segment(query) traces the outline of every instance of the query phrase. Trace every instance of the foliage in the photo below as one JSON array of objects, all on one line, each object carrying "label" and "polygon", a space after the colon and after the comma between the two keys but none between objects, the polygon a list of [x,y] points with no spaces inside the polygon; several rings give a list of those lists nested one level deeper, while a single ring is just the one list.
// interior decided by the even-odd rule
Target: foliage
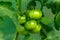
[{"label": "foliage", "polygon": [[[58,0],[0,0],[0,40],[60,40],[60,1]],[[25,25],[24,24],[28,21],[32,21],[30,20],[35,20],[37,23],[37,25],[40,24],[39,27],[41,24],[41,29],[37,30],[40,31],[36,33],[30,32],[33,30],[28,30],[24,27]],[[38,20],[38,18],[36,19],[31,18],[33,19],[31,19],[28,14],[30,12],[30,17],[31,15],[33,18],[33,14],[34,12],[32,11],[33,13],[31,14],[30,10],[31,12],[31,10],[40,10],[42,12],[42,16],[40,19],[40,16]],[[21,18],[19,19],[19,15],[20,16],[24,16],[23,15],[27,17],[25,19],[27,20],[22,19]],[[29,23],[30,24],[28,24],[27,22],[29,28],[31,25],[34,26],[36,26]],[[19,23],[23,20],[25,21],[21,24]],[[35,16],[37,15],[35,15],[34,18],[37,18]],[[34,31],[36,31],[35,29]],[[20,22],[20,20],[21,19],[21,20]]]}]

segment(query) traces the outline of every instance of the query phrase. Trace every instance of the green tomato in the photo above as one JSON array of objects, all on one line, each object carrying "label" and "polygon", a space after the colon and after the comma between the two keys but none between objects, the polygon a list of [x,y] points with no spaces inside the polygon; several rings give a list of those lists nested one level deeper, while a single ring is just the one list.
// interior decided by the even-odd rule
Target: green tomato
[{"label": "green tomato", "polygon": [[20,23],[21,24],[22,24],[26,22],[26,16],[25,15],[23,16],[19,16],[18,19]]},{"label": "green tomato", "polygon": [[37,26],[32,30],[32,33],[36,33],[40,32],[42,26],[39,24],[35,25]]},{"label": "green tomato", "polygon": [[27,33],[29,32],[25,30],[27,29],[23,28],[25,27],[21,25],[21,26],[17,28],[18,33],[25,35],[29,34]]},{"label": "green tomato", "polygon": [[27,21],[25,24],[25,28],[28,30],[30,30],[34,29],[37,24],[38,23],[34,20],[29,20],[31,21]]},{"label": "green tomato", "polygon": [[29,13],[29,17],[34,19],[38,19],[42,17],[42,12],[38,10],[31,10]]}]

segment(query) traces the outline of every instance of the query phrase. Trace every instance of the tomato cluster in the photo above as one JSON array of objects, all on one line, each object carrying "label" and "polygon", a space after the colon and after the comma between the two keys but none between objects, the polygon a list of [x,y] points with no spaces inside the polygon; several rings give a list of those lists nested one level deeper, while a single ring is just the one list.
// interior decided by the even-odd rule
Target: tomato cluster
[{"label": "tomato cluster", "polygon": [[42,16],[42,11],[38,10],[29,10],[29,11],[22,15],[23,16],[19,15],[18,18],[19,22],[22,27],[23,28],[18,29],[21,31],[18,32],[21,32],[23,34],[30,32],[31,33],[38,33],[41,29],[41,24],[36,21],[39,20]]}]

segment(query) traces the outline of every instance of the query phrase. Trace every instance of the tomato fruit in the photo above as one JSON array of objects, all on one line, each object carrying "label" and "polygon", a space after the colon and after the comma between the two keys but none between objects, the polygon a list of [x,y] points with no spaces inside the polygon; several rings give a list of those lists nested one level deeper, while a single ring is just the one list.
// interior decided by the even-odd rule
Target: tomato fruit
[{"label": "tomato fruit", "polygon": [[38,10],[30,10],[29,13],[29,17],[34,19],[38,19],[42,17],[42,12]]},{"label": "tomato fruit", "polygon": [[37,24],[38,23],[34,20],[29,20],[31,21],[27,21],[25,24],[25,28],[29,30],[30,30],[34,29]]},{"label": "tomato fruit", "polygon": [[26,16],[24,14],[23,16],[19,16],[18,19],[21,25],[22,24],[26,22]]},{"label": "tomato fruit", "polygon": [[32,33],[36,33],[40,32],[42,26],[39,24],[35,25],[37,26],[32,30]]},{"label": "tomato fruit", "polygon": [[24,26],[21,25],[21,26],[17,28],[19,34],[20,33],[24,35],[27,35],[28,33],[24,27]]}]

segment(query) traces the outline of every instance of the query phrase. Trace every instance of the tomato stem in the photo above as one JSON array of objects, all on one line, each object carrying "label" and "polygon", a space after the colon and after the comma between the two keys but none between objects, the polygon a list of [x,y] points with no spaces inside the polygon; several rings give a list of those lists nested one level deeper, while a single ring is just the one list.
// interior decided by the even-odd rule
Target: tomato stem
[{"label": "tomato stem", "polygon": [[19,39],[18,38],[19,33],[17,31],[16,33],[15,40]]}]

